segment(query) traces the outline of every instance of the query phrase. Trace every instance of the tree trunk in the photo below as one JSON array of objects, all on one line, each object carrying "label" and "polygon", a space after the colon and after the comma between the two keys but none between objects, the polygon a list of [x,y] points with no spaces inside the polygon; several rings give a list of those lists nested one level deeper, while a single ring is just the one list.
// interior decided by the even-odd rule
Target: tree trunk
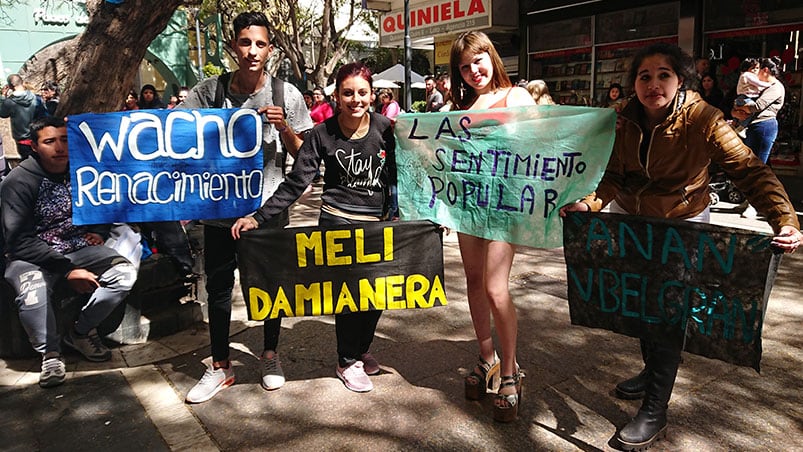
[{"label": "tree trunk", "polygon": [[126,94],[132,87],[138,69],[148,47],[155,37],[164,30],[175,10],[185,2],[181,0],[126,0],[118,5],[101,0],[91,0],[86,3],[91,18],[85,30],[77,39],[70,77],[63,88],[57,114],[62,116],[86,112],[106,112],[119,110],[123,104]]}]

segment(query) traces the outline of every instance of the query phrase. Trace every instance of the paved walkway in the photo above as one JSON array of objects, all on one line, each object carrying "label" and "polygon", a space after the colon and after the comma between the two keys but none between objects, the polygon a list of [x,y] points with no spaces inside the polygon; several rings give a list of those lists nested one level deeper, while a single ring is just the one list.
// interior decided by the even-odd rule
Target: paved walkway
[{"label": "paved walkway", "polygon": [[[445,237],[444,251],[449,307],[427,310],[390,312],[383,315],[372,350],[384,368],[370,394],[348,392],[334,374],[336,359],[333,319],[328,317],[284,319],[279,349],[289,382],[280,390],[268,392],[260,388],[257,356],[261,349],[261,327],[247,320],[241,296],[236,297],[232,342],[237,383],[205,404],[185,406],[183,396],[202,374],[208,359],[208,339],[205,324],[143,345],[118,347],[110,363],[92,364],[68,354],[68,382],[49,391],[37,387],[39,360],[0,360],[0,449],[7,450],[410,450],[615,450],[610,440],[638,409],[638,402],[617,400],[611,390],[615,383],[641,369],[637,341],[606,331],[570,326],[566,295],[566,278],[562,250],[520,250],[514,264],[510,287],[519,312],[519,361],[527,371],[520,421],[506,425],[492,422],[490,397],[478,403],[464,400],[462,379],[477,356],[455,235]],[[803,328],[803,315],[798,278],[803,270],[803,257],[796,255],[784,259],[772,294],[764,326],[762,373],[685,353],[670,409],[670,435],[652,450],[803,450]],[[764,222],[740,219],[726,203],[714,207],[714,222],[768,231]],[[315,224],[317,190],[298,203],[290,220],[296,225]]]}]

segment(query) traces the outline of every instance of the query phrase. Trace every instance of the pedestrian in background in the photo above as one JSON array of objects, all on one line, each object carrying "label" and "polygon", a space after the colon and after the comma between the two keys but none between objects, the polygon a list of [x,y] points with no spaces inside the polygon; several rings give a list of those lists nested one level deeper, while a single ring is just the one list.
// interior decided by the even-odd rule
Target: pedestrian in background
[{"label": "pedestrian in background", "polygon": [[[709,164],[714,161],[766,216],[776,235],[771,243],[786,252],[794,252],[803,238],[794,209],[783,187],[770,168],[763,164],[725,121],[720,110],[709,105],[694,91],[685,89],[685,83],[696,83],[690,57],[676,46],[660,43],[641,50],[634,56],[628,78],[635,88],[637,99],[631,100],[621,113],[612,154],[603,177],[595,192],[580,201],[560,208],[561,217],[570,211],[598,211],[610,203],[611,212],[660,218],[672,218],[703,222],[710,221]],[[616,385],[616,396],[627,399],[642,399],[642,404],[636,416],[619,431],[618,438],[625,450],[644,450],[666,433],[667,410],[681,357],[681,345],[642,339],[640,343],[645,368],[636,376]]]},{"label": "pedestrian in background", "polygon": [[166,107],[160,98],[154,86],[150,84],[145,84],[142,88],[140,93],[138,105],[139,109],[162,109]]},{"label": "pedestrian in background", "polygon": [[531,95],[536,105],[555,105],[555,103],[549,92],[547,84],[543,80],[537,79],[531,81],[526,84],[526,89]]},{"label": "pedestrian in background", "polygon": [[378,95],[382,105],[381,110],[381,114],[391,120],[391,123],[395,124],[397,116],[401,113],[401,109],[398,103],[394,98],[392,90],[388,88],[381,88]]},{"label": "pedestrian in background", "polygon": [[701,79],[699,93],[703,99],[710,105],[722,110],[724,100],[724,94],[718,86],[718,82],[716,77],[709,73],[704,73]]},{"label": "pedestrian in background", "polygon": [[47,80],[41,87],[40,92],[41,97],[48,115],[54,115],[59,103],[60,94],[59,85],[55,82],[51,80]]},{"label": "pedestrian in background", "polygon": [[444,73],[438,76],[436,86],[438,90],[442,95],[444,104],[439,111],[448,111],[451,107],[451,99],[450,92],[451,84],[450,77],[448,73]]},{"label": "pedestrian in background", "polygon": [[624,90],[620,83],[611,83],[605,97],[602,101],[599,106],[605,108],[618,108],[617,111],[621,110],[622,103],[624,100]]},{"label": "pedestrian in background", "polygon": [[25,87],[23,80],[18,74],[10,74],[7,79],[7,84],[3,89],[0,99],[0,118],[10,118],[12,136],[16,143],[17,150],[20,160],[24,160],[30,156],[32,151],[31,144],[31,136],[29,127],[31,122],[46,115],[44,105],[40,103],[36,95]]},{"label": "pedestrian in background", "polygon": [[326,100],[324,95],[323,88],[317,87],[312,90],[312,97],[313,103],[310,111],[310,115],[313,122],[316,125],[321,123],[327,119],[333,116],[333,110],[330,105]]},{"label": "pedestrian in background", "polygon": [[444,103],[443,95],[441,93],[436,87],[437,83],[433,76],[426,76],[425,81],[426,93],[425,91],[426,106],[425,111],[428,112],[439,111],[443,107]]},{"label": "pedestrian in background", "polygon": [[[744,142],[758,157],[763,163],[767,162],[778,133],[778,126],[777,115],[783,106],[785,98],[785,88],[781,81],[780,60],[776,57],[759,59],[757,79],[767,85],[755,99],[750,102],[733,109],[731,114],[740,121],[745,122],[749,119],[745,135]],[[755,218],[758,214],[751,201],[742,213],[742,217],[749,218]]]},{"label": "pedestrian in background", "polygon": [[122,111],[126,111],[137,110],[139,109],[138,102],[138,95],[136,91],[132,89],[127,94],[123,104]]},{"label": "pedestrian in background", "polygon": [[[514,420],[517,416],[520,402],[522,373],[516,360],[517,318],[516,310],[509,292],[509,278],[516,247],[510,243],[482,238],[458,231],[458,239],[466,280],[469,306],[479,348],[478,363],[464,382],[466,399],[476,400],[483,396],[488,389],[499,389],[494,402],[494,419],[505,422]],[[452,110],[476,110],[527,105],[534,105],[534,100],[526,89],[512,86],[501,59],[487,35],[481,32],[472,31],[462,34],[453,42],[450,53],[451,95],[453,103]],[[501,362],[496,354],[491,332],[491,314],[500,343],[502,355]]]}]

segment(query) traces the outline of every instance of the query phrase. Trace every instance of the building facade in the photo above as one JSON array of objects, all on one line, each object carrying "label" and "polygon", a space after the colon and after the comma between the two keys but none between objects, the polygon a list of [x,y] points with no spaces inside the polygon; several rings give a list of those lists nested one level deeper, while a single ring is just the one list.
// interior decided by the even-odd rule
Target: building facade
[{"label": "building facade", "polygon": [[554,0],[521,0],[520,34],[526,37],[519,64],[521,73],[529,79],[542,79],[546,81],[555,99],[564,104],[597,105],[606,94],[611,83],[620,83],[627,94],[632,94],[632,87],[627,79],[628,64],[635,51],[652,43],[662,41],[676,44],[693,56],[707,58],[710,62],[710,71],[725,92],[734,89],[739,75],[738,64],[746,57],[779,57],[783,65],[783,80],[786,87],[786,106],[778,116],[780,131],[769,162],[779,174],[803,176],[800,163],[803,108],[801,104],[801,79],[803,75],[803,50],[800,38],[803,31],[803,4],[798,0],[778,0],[771,2],[755,0],[652,1],[644,0],[636,6],[631,2],[618,0],[574,2]]},{"label": "building facade", "polygon": [[[39,1],[22,1],[0,6],[0,69],[3,81],[9,74],[19,72],[25,63],[43,50],[73,38],[83,31],[89,19],[87,13],[85,0],[43,0]],[[197,82],[198,73],[193,61],[189,59],[188,16],[184,9],[178,9],[174,15],[164,32],[157,37],[148,48],[139,73],[139,84],[151,83],[155,85],[159,91],[166,92],[170,95],[173,89],[183,85],[191,86]],[[55,74],[46,74],[44,78],[55,79]]]}]

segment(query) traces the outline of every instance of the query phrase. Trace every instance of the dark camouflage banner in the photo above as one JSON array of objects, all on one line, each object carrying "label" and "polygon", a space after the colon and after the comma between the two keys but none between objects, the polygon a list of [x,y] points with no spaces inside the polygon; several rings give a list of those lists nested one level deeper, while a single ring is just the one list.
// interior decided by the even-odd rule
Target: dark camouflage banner
[{"label": "dark camouflage banner", "polygon": [[429,221],[367,223],[326,228],[312,227],[280,229],[267,228],[243,233],[237,245],[240,280],[250,319],[259,321],[268,318],[327,315],[378,310],[428,308],[447,305],[443,276],[443,259],[441,229]]},{"label": "dark camouflage banner", "polygon": [[564,248],[568,279],[568,295],[572,324],[605,329],[630,336],[681,345],[688,352],[759,370],[762,350],[761,333],[768,300],[782,255],[770,249],[771,236],[757,232],[686,221],[600,213],[572,213],[564,219]]}]

